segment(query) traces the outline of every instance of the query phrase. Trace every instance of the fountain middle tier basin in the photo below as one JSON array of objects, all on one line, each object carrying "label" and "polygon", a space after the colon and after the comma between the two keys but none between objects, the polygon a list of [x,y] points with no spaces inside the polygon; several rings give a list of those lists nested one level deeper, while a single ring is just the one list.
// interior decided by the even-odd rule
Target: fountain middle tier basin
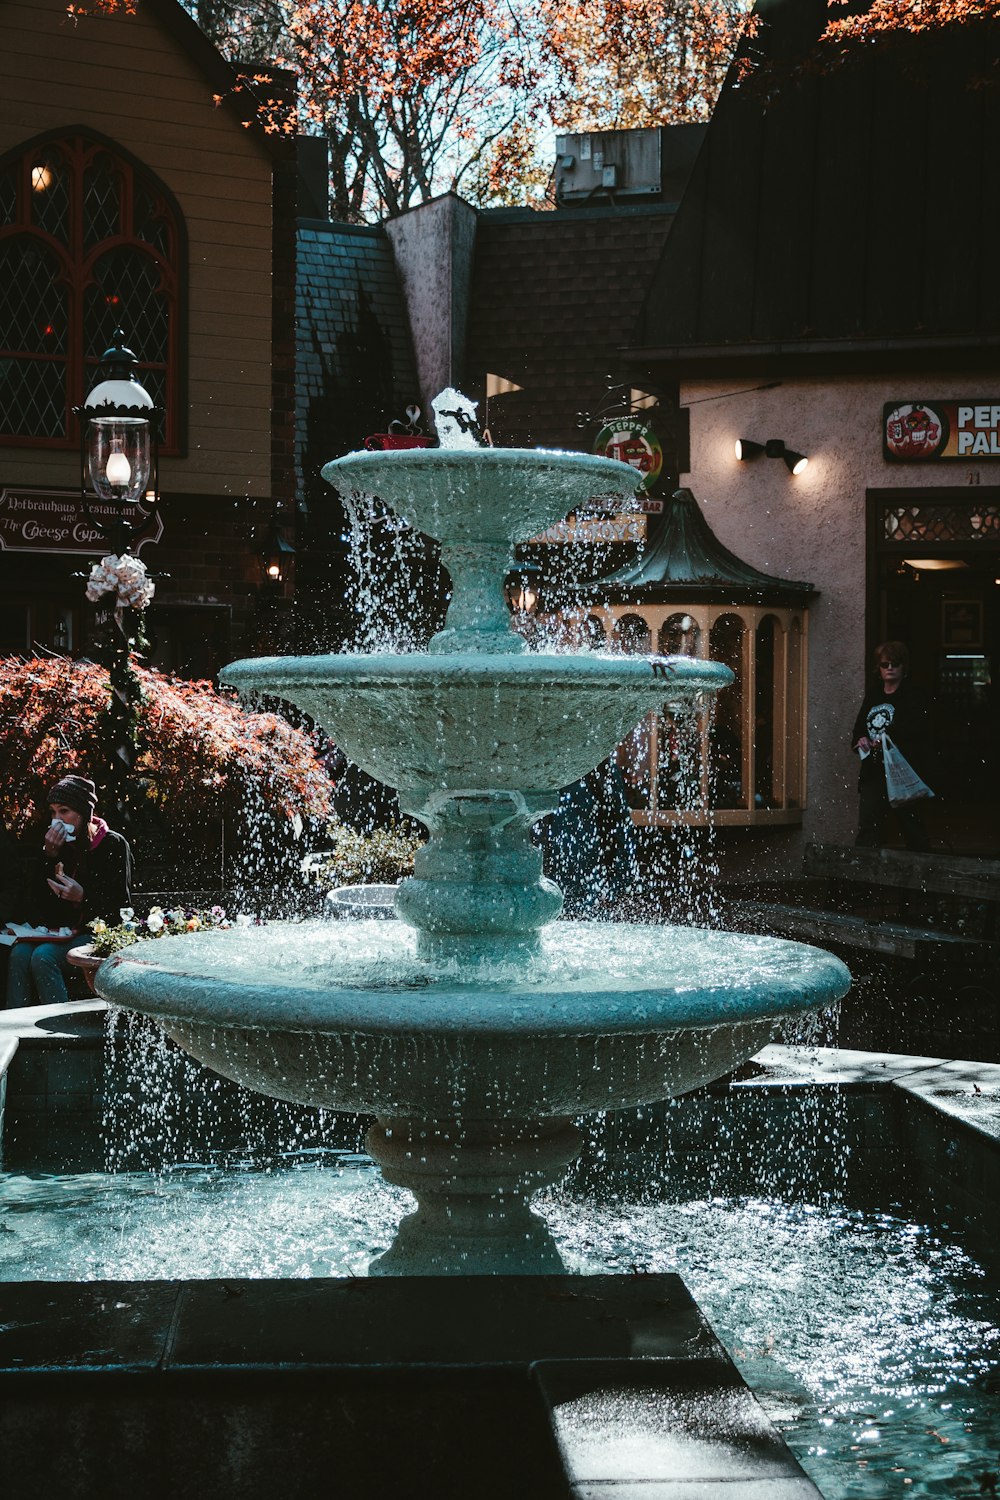
[{"label": "fountain middle tier basin", "polygon": [[830,1005],[847,993],[850,974],[836,957],[808,945],[680,927],[559,922],[547,927],[531,964],[481,964],[474,975],[421,960],[412,928],[392,919],[337,923],[286,924],[139,943],[105,962],[97,976],[97,990],[107,1001],[152,1016],[167,1034],[208,1067],[251,1088],[286,1100],[395,1118],[538,1119],[620,1108],[670,1097],[716,1079],[749,1058],[771,1038],[782,1018]]},{"label": "fountain middle tier basin", "polygon": [[488,657],[471,652],[462,654],[354,655],[255,658],[236,662],[223,669],[220,680],[245,694],[268,695],[288,700],[315,719],[356,763],[377,779],[398,788],[407,810],[416,810],[422,799],[439,792],[489,789],[543,794],[542,806],[554,806],[553,793],[581,777],[606,758],[649,710],[688,710],[705,693],[715,693],[734,679],[725,665],[686,657],[614,656],[597,653],[534,654]]}]

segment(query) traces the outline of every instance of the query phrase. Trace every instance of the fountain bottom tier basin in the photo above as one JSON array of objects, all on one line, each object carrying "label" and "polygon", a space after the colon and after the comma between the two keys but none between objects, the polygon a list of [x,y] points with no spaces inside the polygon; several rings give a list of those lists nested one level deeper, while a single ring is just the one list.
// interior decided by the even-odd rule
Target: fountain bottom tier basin
[{"label": "fountain bottom tier basin", "polygon": [[759,1050],[786,1018],[835,1003],[849,988],[850,974],[834,956],[806,945],[685,928],[578,923],[553,923],[529,962],[433,965],[417,952],[415,931],[395,920],[288,924],[136,944],[102,965],[95,987],[111,1003],[151,1016],[186,1052],[224,1076],[277,1099],[377,1115],[367,1144],[388,1180],[413,1190],[419,1205],[376,1270],[389,1274],[559,1270],[561,1263],[547,1231],[527,1205],[532,1193],[559,1178],[580,1149],[573,1116],[667,1099],[725,1075]]}]

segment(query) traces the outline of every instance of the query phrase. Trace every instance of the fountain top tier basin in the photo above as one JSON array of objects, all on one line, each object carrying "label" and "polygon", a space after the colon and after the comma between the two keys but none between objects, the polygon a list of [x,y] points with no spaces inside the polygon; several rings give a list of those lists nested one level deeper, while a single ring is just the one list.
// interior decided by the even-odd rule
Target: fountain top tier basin
[{"label": "fountain top tier basin", "polygon": [[591,500],[605,497],[620,504],[636,493],[637,474],[621,462],[587,454],[534,449],[442,448],[378,452],[358,451],[332,461],[322,469],[323,477],[340,491],[375,494],[413,527],[444,542],[502,544],[508,546],[524,541]]},{"label": "fountain top tier basin", "polygon": [[636,490],[636,472],[619,461],[573,452],[472,447],[351,453],[324,466],[323,476],[342,493],[377,496],[400,517],[441,544],[441,558],[451,580],[451,599],[446,626],[429,643],[431,653],[474,651],[481,655],[522,653],[527,647],[512,627],[503,596],[503,580],[513,563],[512,548],[596,499],[621,509]]}]

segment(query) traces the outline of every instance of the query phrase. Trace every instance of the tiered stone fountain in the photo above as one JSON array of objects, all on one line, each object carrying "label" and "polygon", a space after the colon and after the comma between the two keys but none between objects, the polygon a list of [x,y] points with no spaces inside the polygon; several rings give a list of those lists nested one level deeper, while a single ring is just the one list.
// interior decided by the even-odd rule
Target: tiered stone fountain
[{"label": "tiered stone fountain", "polygon": [[413,1190],[418,1204],[373,1272],[550,1272],[562,1266],[544,1222],[528,1207],[533,1192],[558,1178],[580,1147],[573,1117],[671,1097],[722,1076],[765,1045],[782,1017],[828,1005],[846,992],[850,975],[833,956],[803,945],[682,928],[558,922],[561,894],[544,876],[530,827],[557,803],[559,790],[602,761],[652,708],[684,712],[732,679],[726,667],[685,658],[530,653],[511,627],[501,588],[515,541],[534,535],[598,493],[631,494],[635,479],[628,466],[583,454],[469,448],[351,454],[326,466],[324,476],[340,490],[376,494],[410,524],[440,541],[453,592],[446,624],[425,653],[266,658],[234,663],[221,676],[242,691],[285,698],[313,717],[360,767],[398,789],[401,808],[426,823],[431,837],[397,898],[397,920],[270,926],[139,944],[103,964],[96,985],[107,1001],[153,1016],[168,1036],[213,1070],[273,1097],[377,1116],[367,1144],[387,1179]]}]

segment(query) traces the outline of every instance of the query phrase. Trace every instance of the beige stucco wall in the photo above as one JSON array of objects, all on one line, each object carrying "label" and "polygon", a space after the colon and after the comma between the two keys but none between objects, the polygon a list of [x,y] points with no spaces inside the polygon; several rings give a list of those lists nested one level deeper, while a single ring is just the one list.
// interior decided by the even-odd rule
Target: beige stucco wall
[{"label": "beige stucco wall", "polygon": [[[868,488],[937,487],[995,483],[995,464],[958,462],[926,466],[890,464],[883,459],[881,421],[884,401],[919,398],[959,398],[1000,388],[1000,374],[971,376],[947,372],[917,379],[908,374],[883,379],[787,380],[770,390],[746,390],[756,382],[736,380],[684,384],[680,400],[691,409],[691,470],[682,482],[690,484],[719,540],[747,561],[771,574],[812,582],[821,594],[810,609],[808,723],[808,804],[801,836],[775,836],[770,854],[794,869],[806,838],[850,841],[855,833],[857,766],[847,741],[865,681],[865,498]],[[738,436],[760,442],[776,437],[811,459],[805,474],[794,478],[780,460],[736,461],[733,444]]]},{"label": "beige stucco wall", "polygon": [[[216,107],[209,82],[145,5],[134,15],[68,20],[64,0],[7,0],[0,11],[0,154],[52,128],[84,125],[120,143],[170,187],[185,217],[189,243],[188,336],[188,458],[163,460],[162,491],[259,496],[270,494],[271,426],[271,166],[266,150],[228,109]],[[0,448],[0,476],[4,482],[64,487],[75,482],[76,468],[71,453]]]}]

